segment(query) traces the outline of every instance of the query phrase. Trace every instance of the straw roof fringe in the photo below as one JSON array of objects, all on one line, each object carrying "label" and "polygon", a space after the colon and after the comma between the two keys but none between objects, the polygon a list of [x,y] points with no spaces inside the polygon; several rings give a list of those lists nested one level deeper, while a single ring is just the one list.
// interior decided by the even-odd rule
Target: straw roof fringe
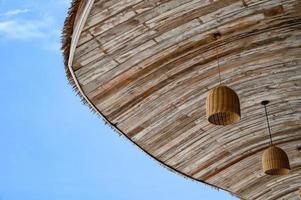
[{"label": "straw roof fringe", "polygon": [[61,49],[63,53],[64,59],[65,70],[67,78],[68,81],[76,95],[80,97],[82,103],[90,107],[91,110],[95,113],[95,112],[79,91],[77,87],[69,69],[68,64],[69,57],[71,45],[73,31],[76,17],[78,12],[81,5],[85,0],[72,0],[70,8],[69,8],[67,16],[64,23],[64,27],[62,33],[61,41],[62,45]]}]

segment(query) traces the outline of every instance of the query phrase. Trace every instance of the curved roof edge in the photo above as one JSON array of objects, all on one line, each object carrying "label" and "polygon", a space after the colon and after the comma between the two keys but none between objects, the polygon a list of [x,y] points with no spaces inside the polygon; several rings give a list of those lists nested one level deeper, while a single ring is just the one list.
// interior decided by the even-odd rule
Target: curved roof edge
[{"label": "curved roof edge", "polygon": [[73,78],[68,65],[70,53],[72,38],[73,33],[76,21],[76,19],[78,16],[79,11],[83,8],[83,2],[86,0],[72,0],[71,5],[68,11],[67,16],[64,22],[64,26],[62,32],[62,36],[61,41],[62,45],[61,48],[63,55],[65,70],[68,81],[71,86],[78,96],[80,96],[81,100],[84,104],[89,105],[86,101],[86,100],[79,91]]}]

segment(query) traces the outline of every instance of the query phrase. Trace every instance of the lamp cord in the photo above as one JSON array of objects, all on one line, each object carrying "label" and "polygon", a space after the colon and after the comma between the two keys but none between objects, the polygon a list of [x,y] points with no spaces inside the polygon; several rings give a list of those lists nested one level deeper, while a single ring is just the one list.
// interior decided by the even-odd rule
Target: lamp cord
[{"label": "lamp cord", "polygon": [[219,54],[218,50],[218,46],[217,48],[217,62],[218,66],[219,78],[220,86],[221,84],[221,77],[220,68],[219,61],[219,57],[218,52]]},{"label": "lamp cord", "polygon": [[266,105],[264,105],[266,118],[267,120],[268,127],[270,140],[270,144],[273,145],[273,143],[271,133],[270,125],[268,116],[267,111]]}]

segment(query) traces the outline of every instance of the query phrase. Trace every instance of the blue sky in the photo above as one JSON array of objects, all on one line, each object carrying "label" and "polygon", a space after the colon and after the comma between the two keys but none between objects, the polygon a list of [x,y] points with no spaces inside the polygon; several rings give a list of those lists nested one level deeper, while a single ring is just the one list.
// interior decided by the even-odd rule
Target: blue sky
[{"label": "blue sky", "polygon": [[0,0],[0,42],[1,70],[0,89],[1,93],[0,138],[0,200],[83,200],[98,200],[102,199],[111,200],[151,200],[171,199],[175,200],[204,199],[221,199],[225,200],[236,199],[225,192],[215,190],[208,186],[188,180],[165,169],[124,138],[120,137],[104,124],[104,122],[83,105],[67,83],[65,76],[60,45],[60,34],[70,0]]}]

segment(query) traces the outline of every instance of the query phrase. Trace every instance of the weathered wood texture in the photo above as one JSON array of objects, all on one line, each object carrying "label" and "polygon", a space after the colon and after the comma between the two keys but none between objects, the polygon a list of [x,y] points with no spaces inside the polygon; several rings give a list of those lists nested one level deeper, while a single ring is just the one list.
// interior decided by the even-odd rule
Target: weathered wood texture
[{"label": "weathered wood texture", "polygon": [[[301,141],[301,0],[119,0],[96,0],[83,29],[76,49],[72,67],[84,93],[101,114],[133,141],[151,155],[168,166],[192,178],[211,184],[229,191],[243,199],[271,200],[278,199],[298,199],[298,189],[301,184],[301,154],[296,148]],[[209,91],[219,84],[217,66],[217,57],[220,57],[221,75],[223,83],[235,90],[240,97],[242,118],[239,123],[228,126],[215,126],[208,123],[205,113],[205,100]],[[269,143],[267,128],[261,101],[270,99],[268,110],[271,117],[271,125],[274,143],[286,151],[289,157],[292,169],[289,175],[281,177],[267,176],[262,172],[261,155]],[[217,33],[222,36],[217,39],[213,36]]]}]

